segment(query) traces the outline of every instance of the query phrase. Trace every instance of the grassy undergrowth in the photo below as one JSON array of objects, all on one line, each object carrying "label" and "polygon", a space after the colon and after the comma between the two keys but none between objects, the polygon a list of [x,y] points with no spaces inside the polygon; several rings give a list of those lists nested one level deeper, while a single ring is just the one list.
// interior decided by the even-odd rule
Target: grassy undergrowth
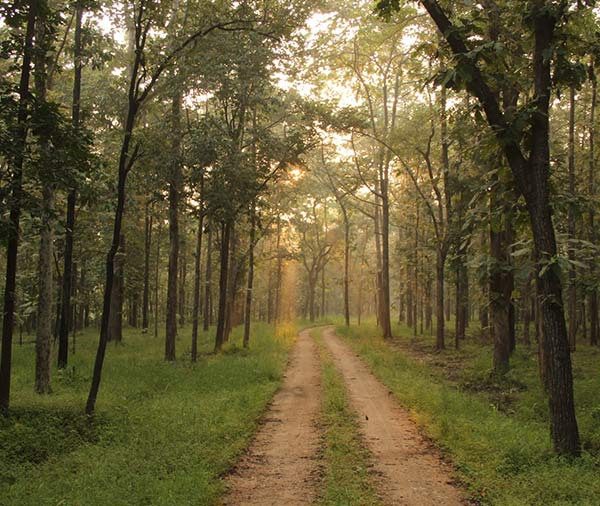
[{"label": "grassy undergrowth", "polygon": [[360,436],[356,415],[349,406],[347,392],[341,375],[334,365],[331,355],[326,349],[321,336],[321,330],[311,332],[318,346],[322,370],[324,442],[324,466],[323,487],[318,504],[322,506],[379,506],[381,503],[376,494],[371,482],[372,475],[369,471],[370,454],[364,446]]},{"label": "grassy undergrowth", "polygon": [[[596,350],[584,349],[574,355],[575,387],[579,421],[586,450],[581,458],[570,461],[553,455],[548,429],[547,408],[539,383],[535,356],[525,350],[518,351],[512,361],[513,368],[503,385],[490,382],[491,347],[468,341],[459,352],[449,350],[439,354],[432,353],[429,338],[421,338],[408,349],[408,337],[401,338],[403,346],[383,342],[373,324],[358,327],[338,327],[338,331],[356,351],[365,358],[378,378],[389,387],[404,405],[411,410],[414,418],[452,459],[472,498],[485,505],[508,506],[597,506],[600,502],[600,458],[598,444],[600,419],[598,415],[600,379],[597,369],[598,354]],[[399,328],[394,335],[407,336],[406,329]]]},{"label": "grassy undergrowth", "polygon": [[223,489],[219,479],[246,445],[255,430],[259,418],[281,381],[289,349],[297,332],[294,326],[281,327],[276,331],[270,326],[255,324],[249,352],[240,348],[239,328],[235,331],[223,354],[215,356],[208,353],[212,348],[212,334],[201,334],[201,358],[194,366],[189,361],[190,329],[183,329],[178,340],[179,361],[170,365],[163,360],[164,341],[136,331],[126,330],[123,345],[109,345],[95,419],[91,423],[82,414],[89,385],[97,338],[96,332],[89,332],[79,337],[77,355],[70,357],[71,365],[62,375],[53,370],[53,394],[41,398],[33,393],[33,372],[34,348],[32,344],[15,347],[13,374],[12,413],[9,419],[0,419],[0,506],[54,506],[213,505]]}]

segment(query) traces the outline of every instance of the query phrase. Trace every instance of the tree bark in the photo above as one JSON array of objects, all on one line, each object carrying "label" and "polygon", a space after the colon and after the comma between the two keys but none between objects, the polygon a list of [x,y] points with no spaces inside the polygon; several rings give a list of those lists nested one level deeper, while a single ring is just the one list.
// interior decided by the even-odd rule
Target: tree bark
[{"label": "tree bark", "polygon": [[237,257],[237,251],[238,239],[234,222],[232,222],[230,230],[230,242],[228,255],[229,259],[227,286],[226,293],[225,323],[224,334],[224,342],[228,342],[233,325],[235,303],[237,287],[237,281],[239,270],[239,263]]},{"label": "tree bark", "polygon": [[83,330],[85,327],[85,309],[87,302],[88,297],[86,283],[86,270],[83,265],[80,271],[79,286],[79,290],[78,290],[81,301],[78,307],[78,313],[76,327],[79,330]]},{"label": "tree bark", "polygon": [[[492,223],[490,230],[490,254],[494,263],[490,270],[489,287],[490,313],[493,339],[494,343],[493,367],[495,375],[502,376],[509,371],[510,343],[509,316],[510,293],[507,294],[509,261],[507,250],[506,232],[504,220],[504,215],[496,226]],[[495,196],[498,191],[497,187],[492,192],[490,203],[493,212],[498,212],[495,208],[497,204]]]},{"label": "tree bark", "polygon": [[221,222],[221,233],[220,264],[219,289],[219,300],[217,326],[215,340],[215,353],[220,352],[225,341],[226,313],[228,285],[229,252],[232,224],[228,221]]},{"label": "tree bark", "polygon": [[436,259],[436,338],[436,349],[441,350],[445,348],[445,330],[444,297],[444,281],[445,259],[445,255],[438,247]]},{"label": "tree bark", "polygon": [[567,332],[562,302],[562,289],[560,277],[555,263],[557,250],[550,203],[548,183],[550,165],[549,142],[549,110],[551,86],[551,62],[547,55],[554,42],[554,32],[557,20],[542,0],[535,0],[532,4],[532,23],[535,42],[533,52],[534,98],[532,103],[529,159],[523,155],[519,141],[506,135],[509,124],[484,76],[474,62],[468,59],[469,52],[462,33],[456,29],[436,0],[420,0],[446,39],[459,64],[467,67],[471,77],[466,84],[468,91],[478,98],[507,158],[519,190],[525,197],[533,233],[539,280],[543,329],[542,346],[548,373],[548,387],[551,434],[555,449],[559,454],[578,455],[580,451],[580,442],[574,406],[572,370]]},{"label": "tree bark", "polygon": [[158,227],[156,241],[156,248],[154,282],[154,337],[158,337],[159,308],[159,294],[160,268],[159,270],[160,262],[160,255],[161,237],[162,225],[161,220],[158,220]]},{"label": "tree bark", "polygon": [[455,333],[455,348],[458,349],[460,345],[460,341],[465,339],[467,315],[468,311],[468,274],[464,259],[465,252],[462,249],[459,253],[458,264],[456,270],[456,310]]},{"label": "tree bark", "polygon": [[349,289],[349,268],[350,246],[350,226],[347,211],[345,207],[341,205],[344,223],[344,277],[343,281],[344,301],[344,316],[345,324],[348,328],[350,325],[350,312]]},{"label": "tree bark", "polygon": [[179,252],[180,258],[179,265],[180,269],[178,289],[179,290],[178,299],[178,304],[179,326],[183,327],[186,322],[186,290],[187,268],[187,258],[186,235],[185,225],[180,228],[180,243]]},{"label": "tree bark", "polygon": [[252,310],[253,287],[254,277],[254,254],[256,227],[255,205],[253,202],[250,217],[251,225],[249,242],[250,240],[248,259],[248,273],[246,297],[244,330],[243,341],[243,347],[248,349],[249,345]]},{"label": "tree bark", "polygon": [[145,207],[145,225],[144,248],[144,282],[142,308],[142,331],[147,332],[149,324],[150,287],[150,263],[152,240],[153,218],[150,212],[150,203],[147,203]]},{"label": "tree bark", "polygon": [[172,120],[172,159],[169,174],[168,189],[169,201],[169,256],[167,290],[166,328],[165,343],[165,360],[174,361],[176,357],[177,318],[178,302],[178,269],[180,238],[179,233],[179,206],[181,182],[180,149],[181,93],[177,89],[172,98],[171,116]]},{"label": "tree bark", "polygon": [[193,299],[192,328],[192,339],[191,358],[192,362],[197,362],[198,337],[199,317],[201,293],[201,261],[202,243],[203,229],[204,213],[202,208],[203,202],[203,192],[204,180],[202,176],[200,187],[200,204],[198,222],[197,239],[196,243],[195,266],[194,288]]},{"label": "tree bark", "polygon": [[[65,240],[64,261],[62,282],[61,305],[59,332],[58,367],[65,368],[68,362],[68,334],[70,326],[72,286],[73,252],[74,232],[76,216],[75,211],[78,190],[74,187],[69,190],[67,202]],[[82,60],[81,54],[82,50],[82,27],[83,7],[78,3],[76,7],[76,14],[74,54],[74,76],[72,110],[72,123],[75,129],[80,128],[80,100],[81,94]]]},{"label": "tree bark", "polygon": [[110,304],[110,308],[108,330],[108,341],[113,341],[118,343],[122,342],[122,322],[123,306],[124,284],[124,266],[125,244],[125,236],[121,234],[119,242],[119,248],[114,260],[114,270],[113,283]]},{"label": "tree bark", "polygon": [[389,201],[387,167],[386,173],[381,182],[382,204],[382,236],[381,289],[381,325],[384,339],[391,339],[392,335],[390,309],[390,287],[389,264]]},{"label": "tree bark", "polygon": [[523,337],[524,343],[527,348],[531,347],[530,329],[534,307],[534,301],[532,295],[533,272],[528,276],[523,293],[522,299],[523,309]]},{"label": "tree bark", "polygon": [[[42,186],[41,221],[38,266],[38,291],[36,331],[35,390],[37,394],[47,394],[51,392],[50,381],[50,360],[53,316],[53,277],[52,273],[54,224],[54,190],[51,178],[41,173]],[[44,12],[36,21],[35,36],[36,42],[40,47],[35,56],[35,72],[34,77],[37,102],[46,103],[48,83],[46,63],[47,53],[41,49],[47,44],[46,23],[46,17]],[[42,138],[40,149],[43,159],[49,162],[52,155],[49,141],[43,137],[45,132],[39,132]]]},{"label": "tree bark", "polygon": [[213,240],[212,235],[213,222],[209,222],[208,230],[206,258],[205,279],[204,311],[203,316],[203,330],[208,332],[210,321],[211,310],[212,276],[212,244]]},{"label": "tree bark", "polygon": [[5,413],[9,410],[12,357],[12,344],[14,325],[14,316],[16,301],[16,280],[18,249],[20,233],[20,221],[23,190],[22,186],[23,172],[27,133],[28,99],[33,42],[38,1],[30,0],[24,42],[23,58],[19,84],[19,99],[17,121],[14,141],[16,146],[13,159],[9,161],[12,172],[12,176],[9,182],[10,198],[10,205],[6,260],[6,274],[4,290],[4,299],[0,369],[0,411]]},{"label": "tree bark", "polygon": [[406,270],[406,285],[407,289],[406,298],[406,309],[407,317],[406,319],[407,327],[410,328],[413,326],[413,279],[411,275],[411,269],[409,264]]},{"label": "tree bark", "polygon": [[[590,200],[596,197],[595,188],[596,187],[595,176],[596,163],[595,156],[596,126],[595,122],[597,103],[597,79],[593,62],[589,71],[592,88],[592,96],[590,110],[589,158],[588,183]],[[590,340],[590,345],[597,346],[599,342],[599,338],[600,328],[598,314],[599,307],[598,300],[598,288],[594,285],[589,295]],[[597,235],[595,228],[595,209],[592,203],[589,214],[589,241],[596,245]],[[596,269],[591,269],[594,274]]]},{"label": "tree bark", "polygon": [[315,305],[316,277],[311,273],[309,273],[308,286],[308,298],[309,316],[309,320],[311,323],[315,321]]},{"label": "tree bark", "polygon": [[277,224],[276,249],[277,258],[276,273],[276,277],[275,284],[276,282],[275,295],[275,303],[274,307],[273,318],[276,323],[280,321],[280,311],[282,278],[283,260],[282,255],[280,250],[281,246],[281,217],[278,213]]},{"label": "tree bark", "polygon": [[[106,264],[106,275],[103,298],[103,302],[99,342],[95,360],[92,382],[86,405],[86,414],[91,415],[93,414],[101,380],[102,371],[108,338],[108,332],[111,294],[114,281],[114,260],[119,247],[126,196],[126,182],[128,173],[131,169],[136,157],[137,147],[131,153],[131,143],[137,114],[139,110],[140,102],[137,77],[142,58],[142,52],[138,50],[135,54],[129,85],[128,105],[118,166],[117,201],[111,246],[107,255]],[[140,43],[143,37],[141,22],[142,10],[138,18],[139,33],[136,29],[136,35]]]},{"label": "tree bark", "polygon": [[272,253],[273,255],[272,246],[272,241],[273,240],[269,239],[268,262],[267,267],[268,271],[267,280],[267,323],[271,324],[273,317],[273,299],[274,301],[273,292],[273,282]]},{"label": "tree bark", "polygon": [[575,250],[573,242],[576,238],[576,206],[575,201],[576,197],[575,166],[575,87],[571,84],[569,92],[569,123],[568,146],[568,160],[569,190],[571,201],[568,208],[568,257],[571,262],[568,272],[568,338],[571,351],[575,351],[576,347],[577,319],[577,299],[576,270],[573,261],[575,261]]},{"label": "tree bark", "polygon": [[40,236],[40,244],[38,274],[38,285],[39,293],[38,297],[36,335],[36,359],[35,382],[35,391],[40,394],[46,394],[51,392],[50,381],[50,362],[53,315],[53,277],[52,273],[53,241],[53,226],[54,192],[50,184],[45,184],[43,190],[43,206]]}]

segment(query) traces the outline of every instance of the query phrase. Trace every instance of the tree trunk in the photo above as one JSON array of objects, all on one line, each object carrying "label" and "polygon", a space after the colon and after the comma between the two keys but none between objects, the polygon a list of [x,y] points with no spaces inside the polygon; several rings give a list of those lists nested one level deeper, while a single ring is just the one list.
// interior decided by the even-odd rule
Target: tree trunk
[{"label": "tree trunk", "polygon": [[551,91],[551,59],[547,56],[555,41],[556,15],[553,10],[547,9],[544,0],[534,0],[532,7],[532,25],[535,40],[533,54],[534,98],[531,111],[528,158],[524,155],[518,140],[509,139],[506,133],[509,125],[492,91],[478,67],[465,57],[468,50],[462,35],[454,26],[436,0],[420,0],[448,42],[453,52],[472,74],[466,85],[468,90],[481,102],[489,123],[501,144],[518,186],[525,198],[533,233],[540,289],[543,330],[542,344],[547,370],[551,434],[556,452],[560,454],[575,455],[580,454],[580,442],[574,407],[572,371],[568,337],[562,301],[562,288],[559,273],[555,264],[557,252],[549,195],[548,181],[550,168],[549,129],[549,110]]},{"label": "tree trunk", "polygon": [[149,324],[150,285],[150,263],[152,239],[153,217],[149,211],[149,203],[147,203],[145,209],[145,228],[144,247],[144,284],[143,291],[142,314],[142,331],[147,332]]},{"label": "tree trunk", "polygon": [[[573,242],[576,238],[576,205],[575,201],[576,197],[575,166],[575,87],[571,84],[569,94],[569,124],[568,147],[568,160],[569,190],[571,201],[568,208],[568,257],[571,262],[575,261],[575,248]],[[574,264],[570,263],[568,273],[568,338],[571,351],[575,351],[576,347],[577,319],[577,299],[576,270]]]},{"label": "tree trunk", "polygon": [[219,300],[217,324],[215,343],[215,353],[220,352],[225,340],[226,313],[228,281],[229,253],[231,233],[232,224],[228,221],[223,221],[221,225],[220,269],[219,284]]},{"label": "tree trunk", "polygon": [[125,239],[123,234],[120,235],[119,249],[114,259],[114,274],[110,305],[108,333],[108,341],[113,341],[118,343],[122,342],[122,320],[123,306],[124,284],[124,266],[125,244]]},{"label": "tree trunk", "polygon": [[208,230],[206,258],[205,279],[204,311],[203,316],[203,330],[208,331],[210,322],[211,308],[211,304],[212,296],[211,298],[212,289],[211,285],[212,281],[212,265],[211,261],[212,257],[212,244],[213,240],[212,235],[213,222],[209,222]]},{"label": "tree trunk", "polygon": [[204,213],[202,208],[203,202],[203,192],[204,180],[202,176],[200,187],[200,204],[198,221],[197,240],[196,244],[195,267],[194,287],[193,300],[192,327],[192,341],[191,358],[192,362],[197,362],[198,334],[200,305],[201,293],[201,259],[202,245],[203,227]]},{"label": "tree trunk", "polygon": [[268,272],[267,283],[267,323],[270,324],[273,319],[273,285],[272,280],[273,276],[272,271],[272,240],[269,239],[268,261],[267,268]]},{"label": "tree trunk", "polygon": [[159,308],[159,294],[160,268],[159,270],[160,262],[160,253],[162,224],[161,220],[158,220],[158,227],[156,241],[156,248],[154,282],[154,337],[158,337]]},{"label": "tree trunk", "polygon": [[492,269],[490,273],[490,288],[489,292],[490,302],[490,311],[491,323],[493,331],[494,348],[493,363],[494,373],[499,376],[504,375],[509,369],[510,346],[509,315],[509,303],[506,292],[507,283],[506,274],[504,270],[506,261],[506,246],[503,239],[503,232],[498,232],[490,231],[490,252],[492,256],[497,264]]},{"label": "tree trunk", "polygon": [[344,278],[343,282],[344,288],[344,314],[345,324],[348,328],[350,325],[350,313],[349,290],[349,267],[350,245],[350,226],[346,209],[342,206],[342,210],[344,221]]},{"label": "tree trunk", "polygon": [[186,322],[186,289],[187,267],[187,257],[186,234],[185,226],[182,226],[180,232],[180,245],[179,250],[180,258],[179,265],[180,269],[179,282],[178,308],[179,322],[179,326],[184,326]]},{"label": "tree trunk", "polygon": [[316,277],[309,273],[308,286],[308,298],[309,316],[309,320],[311,323],[315,321],[315,299],[316,283],[316,279],[312,278]]},{"label": "tree trunk", "polygon": [[[70,326],[72,286],[73,251],[74,233],[76,215],[75,210],[78,190],[74,187],[69,190],[67,202],[65,240],[64,261],[62,282],[61,307],[59,330],[58,368],[66,368],[68,361],[68,334]],[[76,10],[75,39],[74,50],[74,76],[72,110],[72,123],[75,129],[80,129],[80,108],[82,65],[82,27],[83,7],[77,3]]]},{"label": "tree trunk", "polygon": [[[52,273],[54,212],[54,190],[50,178],[42,173],[42,201],[38,269],[38,291],[36,333],[35,390],[37,394],[46,394],[51,392],[50,381],[50,361],[53,315],[53,277]],[[41,104],[46,102],[48,82],[46,64],[47,54],[40,49],[35,56],[35,72],[34,77],[37,99]],[[37,19],[35,31],[36,43],[42,48],[47,42],[45,13]],[[49,161],[52,155],[50,143],[43,137],[45,132],[39,132],[42,138],[40,148],[43,159]]]},{"label": "tree trunk", "polygon": [[50,362],[53,315],[53,277],[52,273],[53,225],[54,192],[50,184],[45,184],[43,189],[42,218],[40,238],[39,265],[38,269],[39,291],[38,297],[36,335],[36,358],[35,391],[40,394],[46,394],[51,392],[50,381]]},{"label": "tree trunk", "polygon": [[420,323],[419,330],[420,335],[423,335],[424,331],[424,292],[422,284],[423,276],[423,254],[417,251],[418,261],[418,279],[419,283],[417,292],[419,296],[418,298],[419,304],[419,319]]},{"label": "tree trunk", "polygon": [[321,271],[321,305],[319,313],[321,318],[325,318],[326,312],[326,283],[325,278],[326,270],[324,266]]},{"label": "tree trunk", "polygon": [[426,305],[425,315],[426,323],[426,327],[431,333],[432,325],[432,318],[433,314],[432,305],[432,281],[431,270],[428,268],[425,285]]},{"label": "tree trunk", "polygon": [[178,267],[180,239],[179,234],[179,206],[181,182],[180,149],[181,94],[178,89],[172,99],[172,157],[169,175],[169,188],[168,192],[169,200],[169,256],[167,290],[166,324],[165,347],[165,360],[174,361],[176,357],[177,318],[178,302]]},{"label": "tree trunk", "polygon": [[[103,304],[99,342],[94,367],[92,382],[86,405],[86,414],[91,415],[95,409],[95,404],[100,385],[102,369],[108,340],[110,304],[114,280],[114,262],[118,249],[120,240],[126,193],[125,188],[127,175],[132,165],[134,158],[130,152],[131,138],[139,105],[134,96],[134,90],[137,72],[134,72],[130,83],[129,104],[119,161],[118,172],[117,201],[111,246],[107,255],[106,266],[106,277],[103,298]],[[138,68],[140,55],[138,55],[134,67]]]},{"label": "tree trunk", "polygon": [[468,307],[466,288],[468,281],[468,275],[466,267],[464,263],[464,251],[460,251],[456,271],[456,309],[455,332],[455,348],[458,349],[460,345],[460,341],[465,339],[466,323]]},{"label": "tree trunk", "polygon": [[417,308],[418,304],[418,282],[419,260],[419,242],[420,220],[420,208],[418,200],[416,206],[415,232],[414,239],[413,268],[413,275],[412,284],[413,288],[411,300],[412,304],[410,310],[412,314],[411,318],[413,325],[413,336],[417,336],[418,316],[418,312]]},{"label": "tree trunk", "polygon": [[548,373],[548,389],[552,439],[557,453],[576,455],[580,454],[580,441],[574,406],[572,369],[567,331],[564,316],[560,275],[555,268],[546,264],[557,256],[556,241],[549,198],[548,182],[550,163],[549,134],[550,66],[546,53],[552,43],[554,22],[547,14],[538,14],[535,23],[535,36],[534,67],[536,94],[539,105],[532,115],[533,131],[532,148],[527,185],[524,192],[530,217],[539,271],[538,276],[540,287],[543,334],[542,340]]},{"label": "tree trunk", "polygon": [[410,328],[413,326],[413,278],[412,280],[410,265],[406,268],[406,283],[407,291],[406,295],[407,317],[406,321],[407,323],[407,327]]},{"label": "tree trunk", "polygon": [[131,305],[131,322],[130,326],[134,328],[138,328],[139,301],[139,294],[135,292],[132,296]]},{"label": "tree trunk", "polygon": [[225,317],[224,342],[228,342],[233,325],[234,311],[236,294],[237,282],[239,267],[237,256],[237,248],[238,240],[234,222],[232,222],[230,232],[230,243],[228,255],[229,257],[226,304]]},{"label": "tree trunk", "polygon": [[16,133],[14,140],[15,144],[14,158],[9,162],[12,175],[9,183],[10,195],[10,206],[6,260],[6,274],[4,290],[4,301],[0,366],[0,412],[8,412],[9,407],[12,358],[12,344],[14,325],[14,316],[16,301],[16,281],[18,249],[20,232],[20,222],[23,188],[22,190],[23,168],[26,147],[27,131],[28,101],[31,62],[37,6],[38,2],[30,0],[27,20],[27,24],[24,41],[23,59],[19,85],[19,100]]},{"label": "tree trunk", "polygon": [[445,329],[444,300],[444,280],[445,256],[443,252],[438,249],[436,260],[436,341],[436,349],[441,350],[445,348]]},{"label": "tree trunk", "polygon": [[[108,339],[108,331],[111,295],[114,279],[114,260],[118,250],[126,199],[126,184],[127,176],[136,159],[139,145],[131,149],[132,136],[140,106],[148,95],[152,88],[151,84],[141,92],[138,73],[143,62],[143,50],[149,25],[142,25],[143,6],[140,11],[137,17],[135,34],[136,40],[136,45],[139,49],[132,54],[133,64],[130,69],[127,112],[124,124],[122,142],[118,166],[117,201],[111,246],[107,255],[106,264],[106,276],[104,289],[100,336],[94,366],[92,382],[86,405],[86,414],[91,415],[93,414],[101,380],[102,371]],[[160,75],[160,71],[155,74],[156,78]]]},{"label": "tree trunk", "polygon": [[248,349],[249,345],[251,320],[252,299],[253,295],[254,269],[254,256],[256,219],[255,212],[255,205],[253,202],[252,206],[250,220],[251,220],[250,241],[248,260],[248,273],[246,299],[245,310],[245,316],[243,342],[243,347]]},{"label": "tree trunk", "polygon": [[398,290],[398,324],[401,324],[405,319],[405,302],[406,304],[405,295],[405,286],[403,282],[404,272],[404,263],[403,265],[404,258],[400,258],[400,263],[398,267],[398,279],[399,283]]},{"label": "tree trunk", "polygon": [[[590,110],[589,158],[588,184],[590,200],[596,197],[595,188],[595,171],[596,165],[595,154],[596,126],[595,122],[597,102],[597,81],[594,64],[592,63],[589,71],[592,88],[592,96]],[[598,314],[598,288],[594,285],[589,295],[590,340],[591,346],[597,346],[599,342],[599,336],[600,330]],[[592,203],[589,214],[589,241],[596,245],[597,235],[595,229],[595,209]],[[592,273],[596,273],[596,269],[592,268]]]},{"label": "tree trunk", "polygon": [[280,311],[282,278],[283,260],[282,255],[280,250],[281,244],[281,217],[278,213],[277,224],[276,253],[277,253],[276,281],[275,298],[275,305],[274,309],[273,316],[275,322],[279,322],[280,316]]},{"label": "tree trunk", "polygon": [[[375,195],[374,225],[374,229],[376,252],[376,264],[375,287],[376,316],[378,326],[382,327],[383,318],[382,314],[383,304],[383,299],[381,278],[382,268],[381,228],[380,219],[380,213],[378,201],[378,197]],[[379,191],[379,179],[376,187],[376,191]]]},{"label": "tree trunk", "polygon": [[76,328],[81,331],[85,328],[85,306],[86,306],[88,297],[86,283],[86,270],[83,265],[80,271],[79,286],[79,296],[81,300],[78,306],[78,314],[77,319]]},{"label": "tree trunk", "polygon": [[533,308],[532,290],[533,276],[533,272],[528,276],[523,293],[522,299],[523,309],[523,323],[524,327],[523,332],[523,338],[525,346],[529,348],[531,344],[530,331],[530,327],[532,318]]},{"label": "tree trunk", "polygon": [[488,305],[489,297],[489,272],[486,272],[486,275],[480,279],[480,286],[482,295],[482,299],[479,305],[479,318],[482,332],[489,328],[489,303]]}]

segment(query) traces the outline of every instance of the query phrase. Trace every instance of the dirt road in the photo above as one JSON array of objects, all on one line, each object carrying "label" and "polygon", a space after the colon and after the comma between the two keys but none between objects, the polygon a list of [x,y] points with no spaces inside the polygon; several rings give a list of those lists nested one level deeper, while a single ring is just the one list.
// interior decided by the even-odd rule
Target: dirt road
[{"label": "dirt road", "polygon": [[346,384],[353,409],[357,412],[366,443],[373,456],[374,465],[381,478],[377,484],[386,504],[398,506],[458,506],[463,504],[459,489],[451,484],[451,470],[442,462],[437,454],[423,439],[405,410],[401,408],[391,393],[374,377],[365,364],[335,333],[333,328],[329,327],[323,331],[324,339]]},{"label": "dirt road", "polygon": [[320,437],[317,425],[321,404],[320,379],[320,366],[316,347],[309,330],[305,330],[299,334],[282,387],[275,396],[271,406],[251,446],[228,478],[229,491],[222,504],[229,506],[298,506],[311,504],[317,494]]},{"label": "dirt road", "polygon": [[[319,459],[321,439],[317,424],[321,410],[320,365],[316,346],[308,330],[300,333],[291,357],[289,367],[282,387],[276,395],[251,446],[227,479],[229,491],[222,503],[227,506],[290,506],[311,505],[317,500],[319,489]],[[420,435],[415,425],[393,396],[373,375],[368,368],[336,334],[331,326],[322,330],[325,342],[346,384],[352,408],[358,413],[364,440],[373,457],[375,485],[385,504],[391,506],[459,506],[464,504],[459,489],[451,483],[451,469],[442,462],[436,452]]]}]

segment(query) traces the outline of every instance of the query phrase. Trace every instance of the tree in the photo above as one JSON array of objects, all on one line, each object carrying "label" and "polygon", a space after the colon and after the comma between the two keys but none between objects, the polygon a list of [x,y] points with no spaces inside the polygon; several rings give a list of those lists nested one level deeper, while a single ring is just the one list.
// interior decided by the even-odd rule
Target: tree
[{"label": "tree", "polygon": [[[534,240],[542,312],[544,357],[547,370],[551,433],[557,453],[576,455],[580,452],[580,442],[574,407],[572,372],[567,331],[562,302],[562,288],[557,261],[556,239],[552,219],[548,181],[550,165],[549,146],[549,115],[552,86],[551,76],[553,43],[557,39],[561,24],[566,22],[569,2],[548,2],[537,0],[526,4],[527,27],[533,49],[530,62],[533,73],[531,77],[532,98],[526,116],[510,114],[502,108],[490,85],[490,76],[478,60],[477,51],[471,50],[466,33],[458,29],[440,3],[435,0],[420,0],[423,6],[447,42],[455,58],[455,72],[468,92],[477,98],[510,166],[518,191],[524,196],[529,214]],[[399,7],[397,0],[381,0],[378,4],[379,9],[388,14]],[[522,141],[527,136],[526,146]]]},{"label": "tree", "polygon": [[[62,285],[58,359],[58,368],[66,368],[68,361],[68,335],[71,322],[71,304],[73,271],[73,251],[75,220],[77,196],[77,189],[75,185],[69,191],[67,202],[65,246]],[[72,97],[72,121],[75,131],[79,130],[81,126],[80,117],[81,103],[82,59],[82,23],[84,8],[82,2],[77,2],[75,9],[74,59],[74,77]]]},{"label": "tree", "polygon": [[23,52],[18,90],[17,121],[13,126],[12,139],[14,146],[9,155],[10,181],[10,210],[7,249],[6,273],[4,293],[4,300],[0,365],[0,411],[7,412],[9,408],[12,355],[12,344],[14,325],[14,318],[16,299],[16,282],[18,249],[20,233],[20,224],[22,201],[23,168],[28,127],[27,123],[29,111],[29,88],[33,50],[33,45],[38,5],[37,0],[32,0],[23,4],[26,14],[26,26],[23,42]]},{"label": "tree", "polygon": [[91,415],[94,411],[99,388],[107,341],[111,294],[114,281],[114,261],[119,247],[126,195],[126,181],[138,155],[139,145],[132,142],[137,117],[141,107],[147,100],[164,71],[170,67],[175,59],[195,41],[204,37],[216,30],[250,28],[249,23],[242,21],[219,21],[206,25],[187,37],[159,59],[154,68],[149,70],[145,52],[149,34],[155,20],[153,16],[158,6],[150,0],[141,0],[135,13],[134,57],[130,73],[126,118],[119,157],[117,175],[117,200],[111,245],[106,260],[106,273],[99,343],[95,362],[92,382],[86,405],[86,414]]},{"label": "tree", "polygon": [[[40,394],[46,394],[51,392],[50,381],[50,362],[52,327],[53,283],[52,264],[54,232],[54,181],[47,175],[42,178],[42,201],[38,268],[39,288],[37,311],[35,391]],[[34,86],[36,97],[36,109],[43,111],[47,106],[48,75],[47,64],[51,36],[49,32],[48,13],[48,6],[41,1],[39,7],[41,11],[36,20],[35,35],[37,50],[34,59]],[[41,137],[40,150],[41,162],[51,162],[52,151],[50,142],[44,132],[39,129],[36,133]]]}]

